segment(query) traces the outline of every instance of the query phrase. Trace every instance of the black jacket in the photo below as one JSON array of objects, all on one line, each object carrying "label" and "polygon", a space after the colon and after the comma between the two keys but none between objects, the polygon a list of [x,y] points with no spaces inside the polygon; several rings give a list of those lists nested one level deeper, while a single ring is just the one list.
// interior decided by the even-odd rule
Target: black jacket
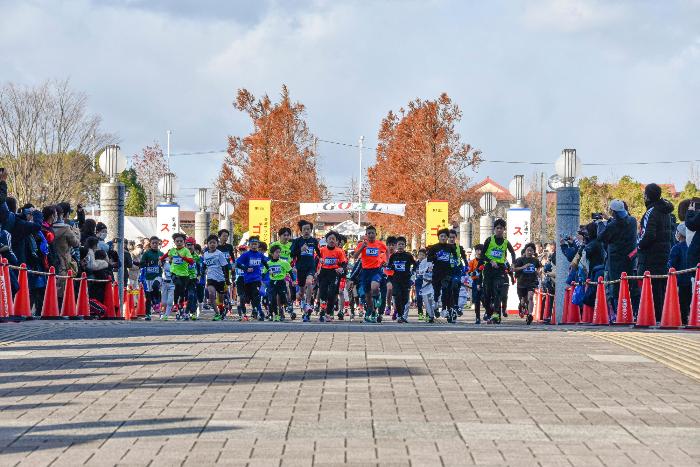
[{"label": "black jacket", "polygon": [[694,232],[696,232],[687,250],[687,265],[692,266],[697,265],[700,261],[700,236],[697,232],[700,231],[700,211],[688,211],[685,218],[685,224],[688,229]]},{"label": "black jacket", "polygon": [[665,269],[667,264],[671,246],[671,217],[670,215],[673,211],[673,205],[666,200],[661,199],[649,205],[647,210],[640,222],[638,245],[639,258],[640,264],[640,270],[649,269],[649,266]]}]

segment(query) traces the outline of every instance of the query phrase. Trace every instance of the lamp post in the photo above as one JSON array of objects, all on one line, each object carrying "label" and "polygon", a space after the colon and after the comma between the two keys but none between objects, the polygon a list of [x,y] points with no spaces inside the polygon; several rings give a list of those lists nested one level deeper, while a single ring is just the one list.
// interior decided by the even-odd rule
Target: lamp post
[{"label": "lamp post", "polygon": [[229,238],[229,242],[232,242],[233,237],[232,233],[231,216],[233,215],[234,209],[233,204],[228,201],[224,198],[218,209],[219,216],[219,229],[227,229],[230,233]]},{"label": "lamp post", "polygon": [[363,173],[363,150],[364,136],[360,136],[359,141],[359,168],[358,191],[358,224],[361,228],[361,220],[362,212],[361,208],[362,200],[362,193],[363,179],[362,181]]},{"label": "lamp post", "polygon": [[[579,227],[580,209],[580,192],[578,187],[574,186],[575,181],[579,174],[582,166],[581,160],[577,157],[575,149],[564,149],[555,163],[555,170],[561,182],[561,186],[557,187],[556,220],[556,237],[560,240],[566,237],[575,235]],[[559,244],[557,252],[555,300],[557,315],[557,322],[561,322],[563,316],[566,279],[568,275],[570,263],[564,255]]]},{"label": "lamp post", "polygon": [[100,184],[100,217],[107,227],[107,231],[117,240],[115,246],[119,259],[118,285],[120,310],[122,309],[124,282],[124,247],[125,185],[118,181],[118,175],[126,169],[126,159],[118,145],[108,145],[100,155],[98,160],[100,169],[108,176],[109,182]]},{"label": "lamp post", "polygon": [[459,213],[463,220],[460,225],[460,243],[464,248],[468,248],[472,246],[472,228],[471,219],[474,213],[473,207],[469,203],[465,203],[459,208]]},{"label": "lamp post", "polygon": [[208,237],[210,228],[210,214],[207,210],[208,204],[208,188],[199,188],[195,196],[195,203],[199,209],[195,214],[195,239],[197,243],[205,247],[206,238]]},{"label": "lamp post", "polygon": [[515,175],[513,179],[509,185],[509,191],[515,199],[515,207],[522,207],[524,198],[524,175]]},{"label": "lamp post", "polygon": [[484,212],[480,219],[480,242],[484,242],[493,232],[493,218],[491,214],[494,210],[496,206],[496,199],[493,193],[487,192],[480,199],[479,203]]},{"label": "lamp post", "polygon": [[175,174],[171,172],[168,172],[159,180],[158,185],[158,189],[167,204],[172,204],[179,187]]}]

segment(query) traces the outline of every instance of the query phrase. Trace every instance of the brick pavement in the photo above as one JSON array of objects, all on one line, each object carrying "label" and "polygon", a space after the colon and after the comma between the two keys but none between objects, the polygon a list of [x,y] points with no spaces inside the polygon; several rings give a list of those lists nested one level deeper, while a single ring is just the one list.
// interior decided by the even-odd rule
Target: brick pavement
[{"label": "brick pavement", "polygon": [[[501,328],[458,326],[329,324],[199,323],[40,322],[0,324],[0,373],[0,465],[329,465],[340,464],[367,465],[700,465],[700,381],[652,359],[590,333],[513,326]],[[683,333],[686,342],[700,343],[700,335]]]}]

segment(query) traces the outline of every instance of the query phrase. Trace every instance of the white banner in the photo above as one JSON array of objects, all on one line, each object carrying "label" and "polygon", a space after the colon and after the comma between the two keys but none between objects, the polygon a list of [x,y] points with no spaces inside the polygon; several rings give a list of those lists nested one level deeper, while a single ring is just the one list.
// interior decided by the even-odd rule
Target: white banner
[{"label": "white banner", "polygon": [[507,211],[507,239],[513,247],[516,253],[516,257],[519,257],[524,246],[531,241],[531,210],[527,208],[512,208]]},{"label": "white banner", "polygon": [[352,202],[336,202],[332,203],[300,203],[300,215],[305,215],[318,213],[341,212],[339,213],[360,212],[381,213],[401,216],[405,216],[405,204],[394,204],[367,202],[360,203]]},{"label": "white banner", "polygon": [[157,232],[154,233],[163,241],[162,246],[162,251],[167,251],[172,245],[172,235],[177,232],[179,232],[179,205],[175,204],[162,204],[157,206],[157,213],[156,217],[157,225]]}]

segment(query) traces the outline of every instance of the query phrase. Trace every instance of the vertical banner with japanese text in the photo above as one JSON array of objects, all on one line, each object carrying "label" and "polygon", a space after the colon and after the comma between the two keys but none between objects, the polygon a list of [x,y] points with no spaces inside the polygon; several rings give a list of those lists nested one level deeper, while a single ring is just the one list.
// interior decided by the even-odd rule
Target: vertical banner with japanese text
[{"label": "vertical banner with japanese text", "polygon": [[512,208],[507,211],[507,238],[516,253],[516,257],[519,257],[524,246],[531,241],[531,210],[527,208]]},{"label": "vertical banner with japanese text", "polygon": [[448,207],[448,202],[441,200],[434,200],[426,202],[426,245],[429,246],[438,242],[438,237],[437,232],[443,228],[447,228],[449,224]]},{"label": "vertical banner with japanese text", "polygon": [[271,237],[270,229],[271,223],[271,199],[249,199],[249,230],[250,236],[259,236],[260,240],[269,244]]},{"label": "vertical banner with japanese text", "polygon": [[173,234],[179,232],[179,213],[180,207],[176,204],[159,204],[156,209],[156,214],[157,230],[154,234],[162,240],[161,247],[165,252],[171,247],[173,242],[172,237]]}]

